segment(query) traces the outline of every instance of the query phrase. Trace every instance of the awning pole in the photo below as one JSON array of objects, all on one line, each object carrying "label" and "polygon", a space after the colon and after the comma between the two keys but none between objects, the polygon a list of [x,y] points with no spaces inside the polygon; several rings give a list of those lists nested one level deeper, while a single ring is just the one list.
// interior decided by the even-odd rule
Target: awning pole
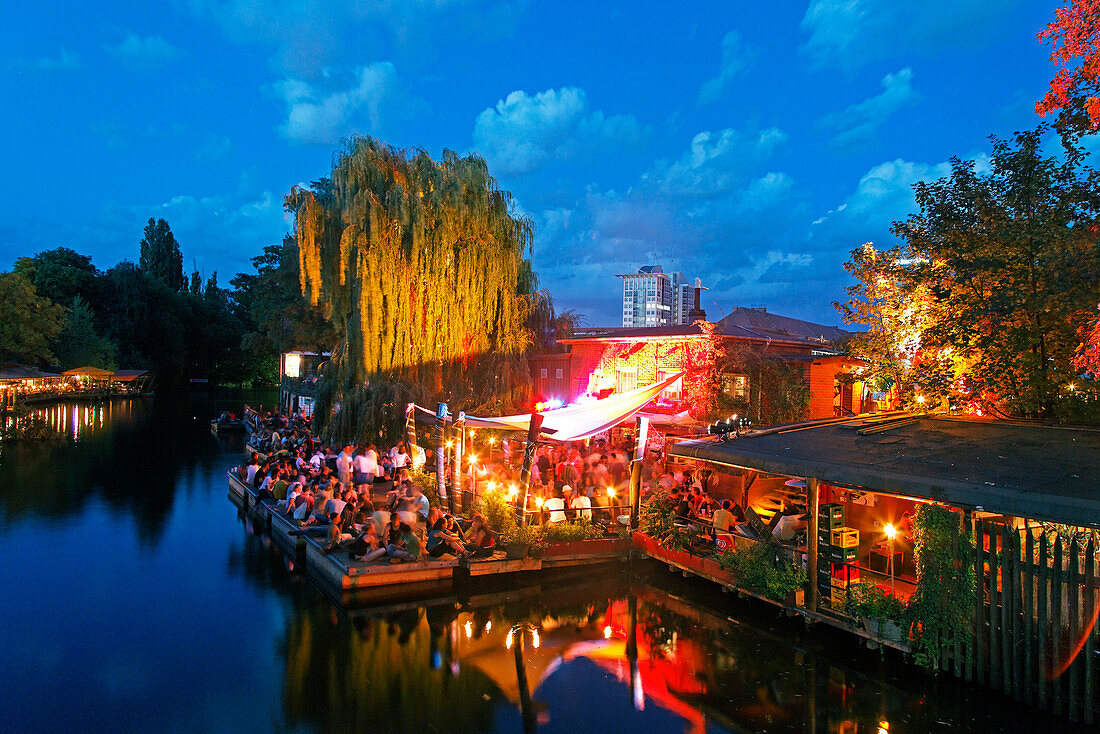
[{"label": "awning pole", "polygon": [[532,412],[530,419],[529,428],[527,436],[520,478],[523,495],[522,504],[519,509],[521,525],[526,525],[528,521],[527,505],[529,495],[531,470],[544,418],[540,413]]},{"label": "awning pole", "polygon": [[807,562],[808,588],[806,597],[808,610],[816,613],[818,609],[818,545],[819,511],[819,486],[818,479],[814,477],[807,477],[807,509],[808,513]]},{"label": "awning pole", "polygon": [[635,444],[632,458],[629,485],[630,518],[631,528],[637,529],[640,512],[640,487],[642,466],[645,458],[645,450],[648,439],[648,419],[637,415],[635,423]]}]

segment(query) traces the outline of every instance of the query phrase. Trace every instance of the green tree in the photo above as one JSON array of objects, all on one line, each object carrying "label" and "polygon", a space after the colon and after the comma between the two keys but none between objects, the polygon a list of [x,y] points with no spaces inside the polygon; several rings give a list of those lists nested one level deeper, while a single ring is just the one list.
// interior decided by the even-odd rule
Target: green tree
[{"label": "green tree", "polygon": [[98,302],[99,292],[98,281],[99,273],[92,263],[91,258],[64,247],[43,251],[32,257],[21,257],[15,262],[14,272],[21,274],[31,281],[40,297],[48,298],[57,303],[66,304],[79,297],[92,306]]},{"label": "green tree", "polygon": [[[379,382],[397,381],[469,410],[513,408],[525,398],[529,377],[524,357],[535,340],[529,324],[534,294],[528,255],[532,233],[530,220],[514,215],[511,194],[497,189],[484,161],[475,155],[461,157],[447,150],[438,163],[421,150],[411,155],[369,138],[353,138],[337,158],[330,178],[315,182],[309,190],[296,187],[286,196],[286,208],[295,214],[302,291],[313,305],[322,307],[344,337],[345,348],[335,350],[326,384],[335,392],[327,397],[346,406],[328,425],[329,435],[362,434],[398,424],[404,411],[398,402],[385,397],[390,417],[380,425],[357,425],[346,400],[354,391],[361,399],[372,400]],[[324,421],[328,416],[323,401],[318,410]]]},{"label": "green tree", "polygon": [[[1073,417],[1081,406],[1067,400],[1069,385],[1078,377],[1072,361],[1079,344],[1078,331],[1088,323],[1100,295],[1100,250],[1097,246],[1097,173],[1084,164],[1084,152],[1067,141],[1062,156],[1043,156],[1042,139],[1047,129],[1043,127],[1015,134],[1011,142],[994,138],[989,170],[979,170],[973,161],[953,159],[951,175],[934,182],[920,182],[914,187],[920,211],[893,228],[904,243],[892,253],[885,274],[902,284],[897,292],[903,309],[926,297],[928,304],[918,324],[920,346],[913,352],[925,363],[919,379],[931,388],[950,391],[957,399],[1013,415],[1057,419]],[[868,290],[850,307],[860,323],[883,316],[885,309]],[[894,342],[907,337],[903,327],[889,325]]]},{"label": "green tree", "polygon": [[107,369],[115,369],[115,347],[109,339],[100,335],[96,329],[94,313],[85,300],[78,296],[73,301],[64,320],[64,325],[53,346],[59,364],[64,368],[70,368],[89,365]]},{"label": "green tree", "polygon": [[52,362],[55,358],[49,348],[63,327],[65,309],[36,294],[33,284],[25,276],[14,273],[0,273],[0,359],[30,363]]},{"label": "green tree", "polygon": [[140,269],[151,277],[161,282],[171,290],[178,292],[184,290],[185,284],[182,265],[183,261],[181,250],[167,222],[163,219],[154,220],[150,217],[144,231],[144,236],[140,243]]}]

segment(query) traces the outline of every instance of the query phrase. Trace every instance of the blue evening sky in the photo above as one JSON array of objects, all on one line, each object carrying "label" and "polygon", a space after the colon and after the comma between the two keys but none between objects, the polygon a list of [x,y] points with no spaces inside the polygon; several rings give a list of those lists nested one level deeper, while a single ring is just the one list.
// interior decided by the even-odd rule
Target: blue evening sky
[{"label": "blue evening sky", "polygon": [[1035,35],[1052,17],[1056,2],[1008,0],[818,0],[790,2],[407,0],[167,0],[163,2],[44,2],[3,4],[0,146],[6,214],[0,221],[0,270],[20,256],[63,245],[91,255],[103,270],[136,254],[147,217],[167,218],[183,248],[186,270],[217,271],[222,284],[289,228],[281,204],[289,187],[325,175],[342,138],[359,131],[401,147],[479,152],[537,227],[533,264],[560,308],[577,308],[595,325],[619,325],[620,285],[613,275],[655,262],[710,286],[703,303],[712,320],[736,305],[766,305],[772,312],[838,324],[831,302],[843,298],[847,252],[864,242],[891,243],[890,223],[912,211],[911,183],[944,175],[950,156],[981,157],[989,134],[1007,135],[1038,123],[1033,107],[1054,71]]}]

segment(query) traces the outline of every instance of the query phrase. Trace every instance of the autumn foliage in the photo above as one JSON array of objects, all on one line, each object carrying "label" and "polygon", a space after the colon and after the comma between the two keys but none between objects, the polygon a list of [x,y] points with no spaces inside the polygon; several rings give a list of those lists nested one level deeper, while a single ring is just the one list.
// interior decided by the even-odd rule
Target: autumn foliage
[{"label": "autumn foliage", "polygon": [[1043,99],[1036,104],[1036,112],[1042,116],[1062,109],[1064,122],[1079,130],[1096,130],[1100,125],[1100,0],[1071,0],[1069,5],[1056,11],[1056,19],[1037,35],[1039,40],[1052,46],[1050,59],[1059,69]]}]

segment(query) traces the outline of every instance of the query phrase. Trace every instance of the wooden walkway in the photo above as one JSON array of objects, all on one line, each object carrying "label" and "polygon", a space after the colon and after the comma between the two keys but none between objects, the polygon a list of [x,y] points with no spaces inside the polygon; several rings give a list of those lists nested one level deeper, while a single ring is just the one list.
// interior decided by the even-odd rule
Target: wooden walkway
[{"label": "wooden walkway", "polygon": [[402,593],[417,595],[450,588],[454,582],[464,579],[508,576],[624,560],[630,558],[631,546],[629,539],[610,539],[549,544],[538,558],[509,559],[502,550],[485,559],[458,559],[448,553],[438,559],[425,556],[426,560],[393,564],[386,560],[368,563],[353,560],[346,551],[326,552],[323,546],[324,538],[300,532],[296,524],[274,508],[274,500],[258,501],[256,492],[231,469],[228,474],[230,499],[249,516],[260,530],[268,535],[282,552],[328,591],[339,597],[346,593],[381,588],[399,588]]}]

